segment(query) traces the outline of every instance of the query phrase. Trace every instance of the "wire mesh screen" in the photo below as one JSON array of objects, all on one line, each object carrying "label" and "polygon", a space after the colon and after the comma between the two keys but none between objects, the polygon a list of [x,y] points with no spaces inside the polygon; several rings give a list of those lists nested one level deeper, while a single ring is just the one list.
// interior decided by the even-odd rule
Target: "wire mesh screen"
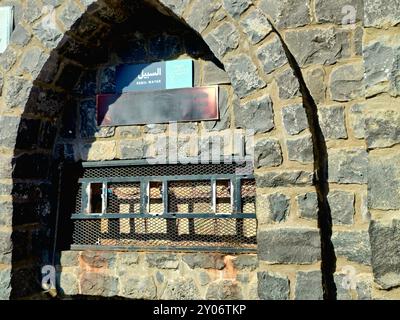
[{"label": "wire mesh screen", "polygon": [[255,213],[256,207],[256,184],[254,179],[243,179],[241,182],[241,191],[242,213]]},{"label": "wire mesh screen", "polygon": [[210,181],[175,181],[173,182],[169,182],[168,187],[168,211],[172,213],[212,213],[212,206],[211,185]]},{"label": "wire mesh screen", "polygon": [[247,249],[250,251],[255,248],[257,227],[255,219],[243,219],[217,218],[213,219],[191,218],[187,219],[149,218],[138,218],[124,219],[108,219],[106,228],[103,219],[96,219],[74,220],[74,227],[75,231],[73,237],[74,244],[93,246],[129,247],[137,249],[146,249],[167,247],[171,248],[196,248],[211,249],[218,252],[217,248],[236,248]]},{"label": "wire mesh screen", "polygon": [[[208,251],[255,252],[256,245],[257,222],[255,218],[255,204],[256,186],[252,175],[238,174],[238,167],[243,169],[242,165],[230,164],[210,165],[170,165],[99,167],[85,169],[83,183],[77,197],[76,212],[72,217],[74,226],[73,239],[73,247],[88,247],[99,246],[103,248],[131,250],[151,250]],[[99,183],[100,178],[102,182],[102,214],[82,212],[82,208],[87,208],[86,202],[90,202],[90,195],[85,194],[92,184]],[[89,186],[84,190],[82,186]]]},{"label": "wire mesh screen", "polygon": [[246,163],[240,164],[230,163],[224,164],[192,164],[182,165],[178,164],[176,165],[172,164],[166,165],[147,165],[125,166],[103,167],[93,167],[85,168],[83,178],[121,177],[129,177],[158,176],[190,175],[201,175],[224,174],[234,174],[239,171],[248,172]]}]

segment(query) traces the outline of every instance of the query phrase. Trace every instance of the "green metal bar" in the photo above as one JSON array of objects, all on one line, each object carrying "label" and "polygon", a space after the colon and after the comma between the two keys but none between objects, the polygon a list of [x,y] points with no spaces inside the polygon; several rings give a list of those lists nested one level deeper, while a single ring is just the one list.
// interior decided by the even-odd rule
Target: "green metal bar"
[{"label": "green metal bar", "polygon": [[184,252],[210,252],[233,253],[257,253],[256,245],[253,246],[256,248],[245,248],[223,247],[207,247],[209,246],[201,247],[190,247],[168,246],[164,247],[160,246],[150,247],[119,246],[112,246],[90,245],[71,245],[71,250],[77,250],[82,251],[86,250],[113,251],[139,251],[143,252],[162,251],[168,251],[175,252],[179,251]]},{"label": "green metal bar", "polygon": [[242,210],[241,205],[242,207],[241,200],[242,202],[241,195],[241,180],[240,178],[236,176],[233,180],[234,188],[233,189],[234,195],[233,193],[234,201],[234,212],[237,213],[242,212]]},{"label": "green metal bar", "polygon": [[[237,175],[231,174],[211,174],[213,175],[207,174],[209,175],[187,175],[165,176],[151,176],[137,177],[133,176],[129,177],[115,177],[93,178],[81,178],[77,181],[80,183],[102,183],[107,182],[111,183],[126,182],[139,182],[147,180],[148,181],[192,181],[207,180],[216,179],[216,180],[220,179],[224,179],[229,180]],[[255,177],[252,175],[242,176],[247,179],[252,179]]]},{"label": "green metal bar", "polygon": [[140,202],[141,212],[147,212],[147,206],[148,200],[147,191],[148,185],[148,181],[141,181],[140,188]]},{"label": "green metal bar", "polygon": [[140,218],[163,219],[188,219],[192,218],[211,219],[256,219],[256,214],[218,214],[218,215],[207,213],[170,213],[166,214],[154,215],[146,213],[140,214],[129,213],[125,214],[72,214],[71,219],[76,220],[86,220],[109,219],[136,219]]},{"label": "green metal bar", "polygon": [[[155,165],[153,161],[149,160],[139,159],[141,160],[120,160],[102,161],[82,162],[82,167],[85,168],[112,167],[127,166]],[[221,157],[218,162],[215,163],[210,161],[207,163],[212,164],[232,164],[232,163],[240,165],[247,162],[240,157],[234,156],[229,156],[227,157]],[[199,165],[203,165],[202,161],[200,157],[190,157],[186,159],[188,159],[190,164]],[[157,164],[156,165],[177,165],[182,164],[177,160],[172,162]]]}]

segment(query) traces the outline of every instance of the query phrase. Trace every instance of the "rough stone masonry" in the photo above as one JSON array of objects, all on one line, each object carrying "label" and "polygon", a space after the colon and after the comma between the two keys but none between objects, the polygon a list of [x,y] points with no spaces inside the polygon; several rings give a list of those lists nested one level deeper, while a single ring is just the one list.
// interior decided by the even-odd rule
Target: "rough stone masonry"
[{"label": "rough stone masonry", "polygon": [[[322,299],[400,299],[400,2],[388,0],[149,0],[137,1],[109,0],[0,0],[0,6],[13,5],[15,10],[15,26],[10,43],[0,59],[0,299],[44,297],[39,286],[42,266],[50,263],[54,239],[54,220],[58,198],[55,173],[59,162],[144,159],[154,157],[160,140],[167,140],[171,132],[169,124],[99,128],[96,124],[96,94],[115,92],[115,65],[187,58],[195,60],[195,86],[220,85],[220,120],[178,124],[178,151],[193,156],[198,156],[227,133],[232,136],[253,129],[255,133],[254,159],[257,183],[258,255],[223,255],[218,253],[61,251],[57,260],[57,288],[60,295],[71,296],[79,295],[141,299]],[[190,138],[202,133],[197,149],[190,147]],[[221,151],[226,155],[235,154],[231,145]],[[326,195],[317,187],[322,181],[328,189]],[[327,176],[318,175],[325,160]]]}]

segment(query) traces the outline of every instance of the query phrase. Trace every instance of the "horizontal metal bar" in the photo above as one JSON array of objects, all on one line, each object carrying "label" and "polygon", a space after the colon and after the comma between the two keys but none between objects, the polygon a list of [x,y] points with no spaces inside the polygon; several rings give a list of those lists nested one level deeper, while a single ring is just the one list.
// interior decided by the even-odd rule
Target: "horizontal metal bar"
[{"label": "horizontal metal bar", "polygon": [[[187,175],[165,176],[135,176],[115,177],[93,178],[81,178],[77,181],[80,183],[103,183],[107,182],[112,183],[133,182],[152,181],[198,181],[205,180],[207,181],[212,179],[210,178],[221,179],[232,179],[236,174],[209,174],[207,175]],[[240,177],[243,179],[254,179],[254,175],[244,175]]]},{"label": "horizontal metal bar", "polygon": [[71,219],[76,220],[86,220],[109,219],[132,219],[147,218],[170,219],[189,219],[193,218],[204,219],[256,219],[256,214],[224,214],[202,213],[174,213],[162,214],[158,215],[134,213],[120,214],[98,214],[94,213],[90,214],[85,214],[75,213],[71,215]]},{"label": "horizontal metal bar", "polygon": [[[138,160],[122,160],[100,161],[82,162],[83,168],[111,167],[122,166],[129,166],[152,165],[174,165],[181,164],[177,158],[175,161],[169,160],[168,163],[157,163],[155,160],[157,159],[140,159]],[[244,160],[242,157],[232,156],[228,156],[226,157],[222,157],[217,161],[212,161],[202,162],[200,157],[191,157],[185,158],[185,163],[197,165],[208,164],[243,164],[247,162],[252,162]]]},{"label": "horizontal metal bar", "polygon": [[89,245],[71,245],[71,250],[77,250],[82,251],[86,250],[99,251],[138,251],[142,252],[161,251],[165,251],[178,252],[176,251],[185,252],[210,252],[233,253],[257,253],[257,248],[252,248],[218,247],[181,247],[177,246],[161,247],[144,247],[122,246],[111,246]]}]

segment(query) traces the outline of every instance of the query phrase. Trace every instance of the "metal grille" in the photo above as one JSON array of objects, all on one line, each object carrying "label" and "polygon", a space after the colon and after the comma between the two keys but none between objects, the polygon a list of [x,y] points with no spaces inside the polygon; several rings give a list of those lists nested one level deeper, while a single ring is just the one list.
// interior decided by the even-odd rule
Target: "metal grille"
[{"label": "metal grille", "polygon": [[112,183],[108,185],[107,192],[107,213],[140,213],[140,183]]},{"label": "metal grille", "polygon": [[248,169],[246,172],[246,163],[240,164],[231,163],[233,164],[192,164],[182,165],[180,164],[176,165],[172,164],[166,165],[146,165],[103,167],[93,167],[85,168],[83,178],[121,177],[132,177],[155,176],[164,176],[187,175],[202,175],[225,174],[234,174],[240,170],[243,172],[248,174]]},{"label": "metal grille", "polygon": [[241,192],[242,208],[241,212],[244,213],[255,213],[256,208],[255,203],[256,205],[256,184],[254,179],[243,179],[241,182]]},{"label": "metal grille", "polygon": [[170,182],[168,186],[168,205],[169,203],[168,211],[172,213],[212,213],[212,208],[211,185],[210,181],[176,181],[174,182]]},{"label": "metal grille", "polygon": [[[257,223],[255,213],[255,205],[256,185],[253,177],[243,165],[231,164],[209,165],[134,165],[95,167],[85,168],[82,184],[77,197],[76,212],[72,216],[74,227],[72,248],[83,250],[89,248],[136,250],[160,250],[233,252],[254,252],[256,248]],[[100,178],[103,188],[101,213],[92,213],[84,212],[90,202],[90,195],[86,194],[92,183],[98,183]]]},{"label": "metal grille", "polygon": [[156,248],[185,249],[189,251],[194,250],[207,250],[218,251],[218,249],[242,249],[242,251],[251,251],[255,248],[257,227],[255,219],[217,218],[213,219],[191,218],[176,219],[160,218],[132,218],[128,219],[92,219],[74,220],[74,227],[75,231],[73,237],[74,244],[86,246],[95,246],[124,247],[139,250],[147,250]]}]

